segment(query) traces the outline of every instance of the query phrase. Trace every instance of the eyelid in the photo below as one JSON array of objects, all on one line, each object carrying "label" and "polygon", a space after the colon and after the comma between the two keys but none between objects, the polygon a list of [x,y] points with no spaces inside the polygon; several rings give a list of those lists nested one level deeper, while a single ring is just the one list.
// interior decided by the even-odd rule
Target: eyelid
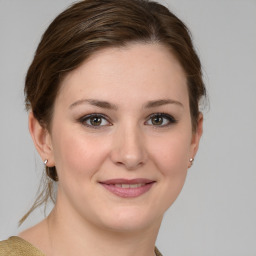
[{"label": "eyelid", "polygon": [[150,119],[154,117],[159,116],[168,120],[168,124],[161,125],[157,125],[149,124],[148,125],[153,126],[157,128],[161,128],[169,126],[174,124],[177,123],[177,119],[176,119],[171,115],[166,113],[158,112],[160,113],[156,113],[150,114],[147,118],[147,119],[145,123],[147,125],[147,123]]},{"label": "eyelid", "polygon": [[[113,125],[110,119],[110,117],[109,119],[106,115],[99,113],[90,113],[92,114],[88,114],[83,116],[79,118],[78,119],[79,122],[83,125],[87,127],[95,129],[99,129],[107,126],[111,126]],[[91,118],[93,117],[99,117],[107,121],[109,123],[106,125],[102,125],[96,126],[90,125],[86,123],[85,122]]]},{"label": "eyelid", "polygon": [[[106,114],[98,113],[90,113],[92,114],[83,115],[82,117],[78,118],[78,121],[83,125],[90,128],[97,129],[103,128],[107,126],[112,126],[113,124],[113,123],[110,118],[105,115]],[[146,119],[145,123],[144,124],[146,125],[153,126],[156,128],[162,128],[167,127],[176,123],[177,123],[177,120],[173,117],[174,116],[166,113],[158,112],[156,113],[150,114]],[[107,124],[96,126],[88,124],[87,125],[86,121],[93,117],[99,117],[105,120],[109,124]],[[148,124],[148,123],[153,117],[157,117],[155,116],[159,116],[163,118],[163,119],[167,119],[168,123],[166,124],[160,125]]]}]

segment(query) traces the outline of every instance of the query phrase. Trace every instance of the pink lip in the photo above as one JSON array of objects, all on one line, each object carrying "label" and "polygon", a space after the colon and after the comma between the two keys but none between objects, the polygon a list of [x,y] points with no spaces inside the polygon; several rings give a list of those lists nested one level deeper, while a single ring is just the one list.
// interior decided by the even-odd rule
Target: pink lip
[{"label": "pink lip", "polygon": [[[116,195],[120,197],[127,198],[132,198],[140,196],[150,190],[153,185],[155,182],[155,181],[147,179],[140,178],[138,179],[130,179],[132,180],[124,179],[113,179],[100,182],[101,185],[109,191]],[[115,186],[117,184],[145,184],[143,185],[138,187],[128,188],[119,187]]]}]

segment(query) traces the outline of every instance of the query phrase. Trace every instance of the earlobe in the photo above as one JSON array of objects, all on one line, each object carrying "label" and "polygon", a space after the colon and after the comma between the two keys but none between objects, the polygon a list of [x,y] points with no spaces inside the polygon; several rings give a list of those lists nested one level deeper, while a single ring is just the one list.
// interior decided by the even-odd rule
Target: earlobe
[{"label": "earlobe", "polygon": [[49,133],[46,128],[42,126],[39,122],[34,116],[32,110],[29,114],[29,129],[32,139],[37,150],[42,159],[42,161],[48,160],[48,166],[54,166],[54,162],[52,146],[51,137]]}]

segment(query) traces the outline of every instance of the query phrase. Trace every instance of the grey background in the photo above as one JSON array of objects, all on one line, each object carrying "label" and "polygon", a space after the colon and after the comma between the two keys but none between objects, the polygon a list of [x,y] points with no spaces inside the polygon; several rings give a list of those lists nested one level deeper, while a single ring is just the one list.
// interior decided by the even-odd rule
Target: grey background
[{"label": "grey background", "polygon": [[[204,135],[194,166],[190,169],[184,189],[178,199],[166,214],[157,242],[158,246],[164,255],[191,256],[256,256],[256,108],[256,0],[170,0],[160,2],[164,3],[186,23],[192,32],[195,44],[203,64],[206,84],[210,98],[210,107],[205,113]],[[45,28],[56,15],[70,4],[73,0],[0,0],[0,148],[0,239],[4,239],[35,223],[43,218],[43,209],[36,211],[21,228],[17,229],[17,222],[33,202],[39,182],[43,166],[33,146],[27,127],[27,114],[24,109],[23,100],[23,86],[25,73],[32,59],[34,51]]]}]

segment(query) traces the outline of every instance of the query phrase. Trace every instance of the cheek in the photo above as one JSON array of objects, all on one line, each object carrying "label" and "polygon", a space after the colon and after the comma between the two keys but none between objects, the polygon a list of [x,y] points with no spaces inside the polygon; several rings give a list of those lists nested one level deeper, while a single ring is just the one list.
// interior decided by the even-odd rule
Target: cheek
[{"label": "cheek", "polygon": [[154,161],[158,168],[161,172],[163,176],[178,176],[183,174],[187,170],[190,153],[191,138],[189,134],[185,136],[181,134],[176,133],[175,136],[165,136],[165,138],[153,140],[151,142],[151,149],[150,153]]},{"label": "cheek", "polygon": [[178,196],[184,184],[186,178],[188,166],[188,162],[190,151],[190,137],[182,135],[183,136],[167,136],[164,140],[156,142],[152,141],[153,145],[151,152],[151,158],[153,159],[154,163],[160,174],[159,179],[159,195],[161,195],[161,201],[159,201],[159,208],[164,212],[171,206]]},{"label": "cheek", "polygon": [[65,133],[65,129],[61,128],[59,133],[55,134],[54,141],[54,154],[55,162],[60,180],[66,177],[78,180],[79,181],[81,177],[87,176],[88,178],[92,177],[98,168],[104,160],[107,154],[106,149],[102,143],[100,147],[98,143],[98,139],[93,136],[87,136],[86,137],[84,133],[75,131],[71,133],[69,128]]}]

